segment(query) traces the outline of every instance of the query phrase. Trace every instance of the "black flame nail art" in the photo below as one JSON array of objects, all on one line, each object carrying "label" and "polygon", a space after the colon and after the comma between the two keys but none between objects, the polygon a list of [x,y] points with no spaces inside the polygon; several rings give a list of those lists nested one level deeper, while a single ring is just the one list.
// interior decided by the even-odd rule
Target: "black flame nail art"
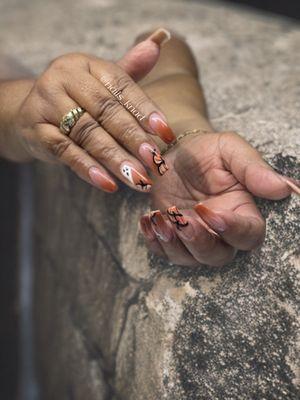
[{"label": "black flame nail art", "polygon": [[179,229],[179,230],[183,227],[187,226],[188,224],[183,215],[178,209],[176,206],[172,206],[167,209],[167,214],[171,222],[176,225],[177,229]]},{"label": "black flame nail art", "polygon": [[153,158],[153,162],[156,166],[160,175],[163,175],[168,169],[168,168],[165,161],[162,157],[157,151],[156,149],[151,150],[151,151]]}]

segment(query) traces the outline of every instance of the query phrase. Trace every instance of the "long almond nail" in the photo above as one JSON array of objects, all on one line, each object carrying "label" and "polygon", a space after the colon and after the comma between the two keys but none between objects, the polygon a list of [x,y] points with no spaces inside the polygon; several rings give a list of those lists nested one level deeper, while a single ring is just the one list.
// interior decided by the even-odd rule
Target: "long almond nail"
[{"label": "long almond nail", "polygon": [[176,206],[175,206],[167,208],[167,214],[170,221],[174,224],[175,224],[178,230],[178,235],[183,239],[189,241],[193,241],[191,240],[195,239],[196,235],[194,228],[191,223],[190,224]]},{"label": "long almond nail", "polygon": [[160,46],[162,46],[166,43],[171,39],[171,33],[167,30],[163,28],[159,28],[153,33],[152,33],[148,39],[149,40],[153,41],[155,43]]},{"label": "long almond nail", "polygon": [[152,113],[151,113],[148,119],[148,123],[151,130],[156,134],[164,141],[167,143],[169,143],[173,142],[176,138],[176,137],[164,118],[159,113],[155,112],[154,112]]},{"label": "long almond nail", "polygon": [[161,155],[158,149],[147,143],[142,143],[139,149],[139,152],[141,156],[147,165],[157,174],[162,176],[168,170],[168,166],[167,166],[165,161]]},{"label": "long almond nail", "polygon": [[194,208],[195,210],[202,219],[217,232],[221,233],[225,231],[227,227],[225,221],[216,213],[202,204],[200,203],[201,204],[197,204]]},{"label": "long almond nail", "polygon": [[116,184],[113,180],[108,178],[105,174],[103,174],[99,168],[95,167],[91,167],[88,172],[92,183],[97,187],[101,189],[111,193],[116,191],[118,188]]},{"label": "long almond nail", "polygon": [[132,164],[128,162],[125,162],[121,164],[121,172],[124,177],[139,190],[143,191],[148,192],[150,191],[152,186],[152,182],[150,178],[144,175],[135,168]]},{"label": "long almond nail", "polygon": [[153,241],[155,238],[156,240],[156,235],[151,227],[151,224],[150,219],[148,215],[145,215],[141,217],[139,223],[140,229],[143,234],[148,240]]},{"label": "long almond nail", "polygon": [[279,175],[282,180],[291,188],[293,192],[299,196],[300,196],[300,182],[294,179],[284,176]]},{"label": "long almond nail", "polygon": [[155,210],[157,211],[152,211],[150,214],[150,219],[152,228],[158,238],[163,241],[168,242],[173,238],[173,233],[169,226],[167,224],[164,218],[159,210]]}]

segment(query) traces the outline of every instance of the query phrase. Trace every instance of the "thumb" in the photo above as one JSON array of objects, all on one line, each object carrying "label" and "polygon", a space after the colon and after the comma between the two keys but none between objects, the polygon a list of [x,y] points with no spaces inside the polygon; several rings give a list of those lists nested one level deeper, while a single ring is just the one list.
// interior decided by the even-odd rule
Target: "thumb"
[{"label": "thumb", "polygon": [[299,181],[281,175],[272,169],[263,159],[259,152],[255,149],[241,137],[234,133],[225,133],[220,141],[220,148],[223,160],[227,167],[238,180],[241,183],[246,187],[249,192],[256,196],[272,200],[277,200],[282,199],[288,196],[293,192],[300,195]]},{"label": "thumb", "polygon": [[138,81],[145,77],[147,75],[157,62],[159,58],[160,50],[161,46],[165,44],[171,37],[170,32],[162,28],[157,30],[146,39],[139,43],[128,51],[117,63],[127,74],[131,76],[133,80]]}]

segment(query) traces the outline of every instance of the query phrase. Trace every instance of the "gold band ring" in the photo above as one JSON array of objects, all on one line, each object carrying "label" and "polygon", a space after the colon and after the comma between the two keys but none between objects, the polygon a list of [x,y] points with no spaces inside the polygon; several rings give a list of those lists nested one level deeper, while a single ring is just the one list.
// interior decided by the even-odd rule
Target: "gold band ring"
[{"label": "gold band ring", "polygon": [[78,108],[74,108],[64,115],[60,123],[60,130],[63,134],[68,135],[70,134],[71,130],[79,119],[84,114],[85,110],[80,107],[76,107]]}]

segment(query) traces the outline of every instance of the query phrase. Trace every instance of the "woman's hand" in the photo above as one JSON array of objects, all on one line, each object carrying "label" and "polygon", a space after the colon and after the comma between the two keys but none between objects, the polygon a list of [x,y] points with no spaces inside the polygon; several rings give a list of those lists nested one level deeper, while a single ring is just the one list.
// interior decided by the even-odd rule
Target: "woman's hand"
[{"label": "woman's hand", "polygon": [[[162,175],[167,169],[154,140],[147,134],[150,133],[158,136],[168,144],[173,140],[174,136],[163,115],[155,104],[149,99],[135,82],[145,76],[155,64],[158,59],[160,45],[168,39],[168,32],[160,29],[128,52],[122,59],[115,63],[94,57],[81,54],[71,54],[62,56],[53,61],[45,72],[34,82],[33,87],[18,111],[18,116],[15,128],[20,140],[30,157],[51,161],[59,161],[69,166],[79,177],[105,191],[112,192],[117,189],[117,185],[111,173],[134,189],[148,192],[151,188],[152,182],[144,168],[143,164],[158,175]],[[71,110],[80,107],[85,111],[66,135],[59,130],[62,117]]]},{"label": "woman's hand", "polygon": [[220,266],[232,260],[237,250],[248,250],[256,248],[263,242],[265,234],[265,222],[256,206],[252,195],[273,200],[281,199],[289,196],[293,188],[299,195],[299,189],[291,179],[278,175],[270,166],[264,162],[260,154],[241,137],[234,133],[213,133],[187,136],[165,155],[170,168],[170,172],[156,182],[152,192],[154,206],[157,210],[141,218],[141,228],[151,250],[170,259],[174,263],[184,265],[197,265],[201,263],[216,266]]}]

